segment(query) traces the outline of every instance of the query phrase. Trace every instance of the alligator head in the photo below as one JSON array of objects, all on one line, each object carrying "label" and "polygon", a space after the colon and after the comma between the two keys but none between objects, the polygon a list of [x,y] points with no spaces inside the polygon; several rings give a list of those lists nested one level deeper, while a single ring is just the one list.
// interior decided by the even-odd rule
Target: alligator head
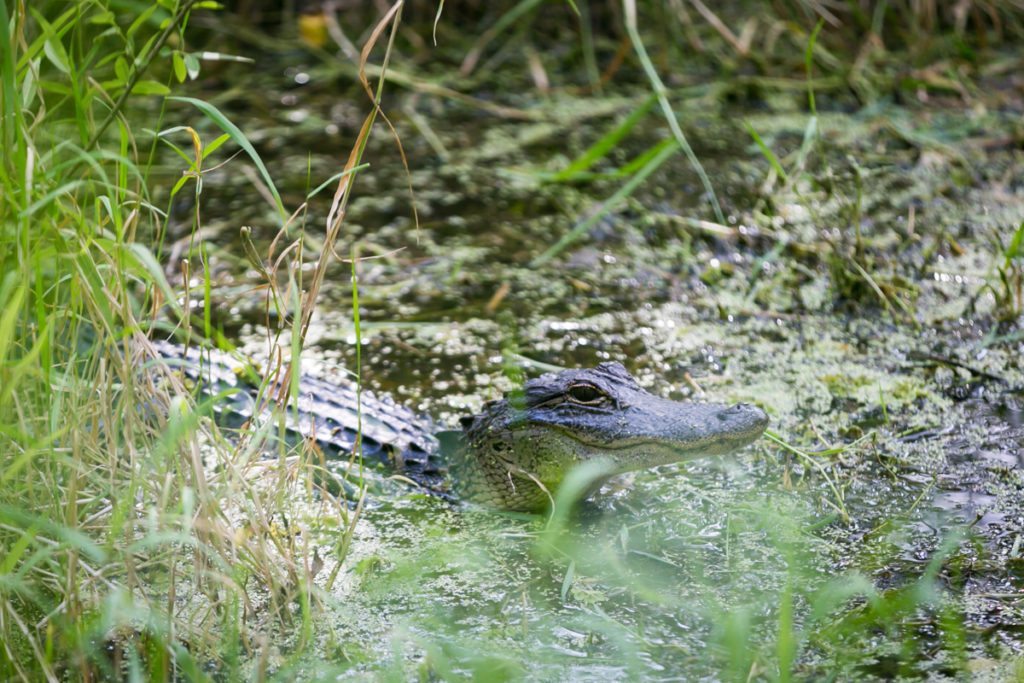
[{"label": "alligator head", "polygon": [[450,458],[458,493],[470,500],[510,510],[535,511],[549,506],[558,487],[573,466],[588,462],[602,462],[604,476],[593,482],[591,492],[615,474],[704,456],[726,454],[758,439],[769,422],[763,410],[749,404],[724,405],[678,402],[658,397],[644,390],[620,363],[608,362],[591,369],[563,371],[527,381],[521,392],[486,404],[481,414],[463,420],[462,448]]}]

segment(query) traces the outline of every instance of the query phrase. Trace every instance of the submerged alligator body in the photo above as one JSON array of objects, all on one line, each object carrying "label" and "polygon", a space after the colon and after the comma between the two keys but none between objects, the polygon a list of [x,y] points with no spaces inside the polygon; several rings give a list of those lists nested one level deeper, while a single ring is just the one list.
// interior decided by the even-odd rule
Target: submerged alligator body
[{"label": "submerged alligator body", "polygon": [[[359,438],[362,456],[392,462],[404,475],[433,490],[447,490],[450,471],[451,487],[460,498],[510,510],[537,511],[549,506],[566,475],[576,466],[588,462],[602,462],[601,475],[592,483],[591,492],[619,473],[734,451],[759,438],[769,422],[765,412],[749,404],[724,405],[670,401],[645,391],[620,363],[605,362],[592,369],[568,370],[528,380],[522,389],[485,405],[479,415],[463,418],[461,434],[444,433],[444,453],[431,420],[385,398],[306,375],[301,376],[297,410],[287,410],[287,428],[291,433],[314,439],[328,451],[351,453]],[[214,409],[222,422],[234,428],[269,415],[258,407],[254,384],[245,380],[250,367],[225,353],[186,349],[166,342],[155,345],[165,361],[178,367],[206,395],[215,396]]]}]

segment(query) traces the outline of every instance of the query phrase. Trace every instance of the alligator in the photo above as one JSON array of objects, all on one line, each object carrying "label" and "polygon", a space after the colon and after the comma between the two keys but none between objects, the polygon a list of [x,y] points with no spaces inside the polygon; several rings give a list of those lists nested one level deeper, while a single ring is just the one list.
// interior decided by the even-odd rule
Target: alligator
[{"label": "alligator", "polygon": [[[724,455],[758,440],[769,422],[765,412],[745,402],[732,405],[673,401],[648,393],[619,362],[604,362],[591,369],[566,370],[527,380],[521,389],[485,404],[479,414],[461,419],[462,431],[436,431],[432,421],[387,397],[303,374],[294,408],[286,411],[286,429],[294,436],[314,439],[322,449],[335,453],[360,452],[363,458],[390,461],[401,473],[433,492],[451,491],[460,499],[508,510],[532,512],[547,509],[570,470],[583,463],[601,463],[598,474],[584,495],[592,494],[611,477],[626,472],[713,455]],[[175,366],[202,394],[216,397],[212,405],[221,423],[234,429],[270,415],[258,398],[251,365],[220,351],[201,351],[159,341],[155,345],[163,361]]]}]

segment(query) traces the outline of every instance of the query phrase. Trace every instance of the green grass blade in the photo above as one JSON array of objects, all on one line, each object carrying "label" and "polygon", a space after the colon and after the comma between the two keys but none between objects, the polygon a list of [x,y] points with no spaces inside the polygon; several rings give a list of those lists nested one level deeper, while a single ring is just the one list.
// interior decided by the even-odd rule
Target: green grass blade
[{"label": "green grass blade", "polygon": [[31,205],[27,207],[20,213],[19,218],[27,218],[31,216],[54,201],[58,197],[71,194],[86,183],[82,180],[73,180],[49,192]]},{"label": "green grass blade", "polygon": [[149,248],[137,243],[130,243],[125,254],[131,258],[124,264],[133,268],[142,281],[151,283],[157,286],[165,298],[165,302],[179,317],[183,316],[184,312],[178,302],[177,297],[166,278],[162,269]]},{"label": "green grass blade", "polygon": [[11,351],[13,340],[17,338],[18,321],[27,292],[25,284],[15,288],[4,303],[2,312],[0,312],[0,369],[6,365],[7,358]]},{"label": "green grass blade", "polygon": [[192,97],[172,96],[168,100],[189,103],[196,107],[215,123],[237,143],[253,161],[272,195],[275,201],[276,208],[282,220],[288,217],[279,193],[266,167],[258,153],[245,134],[218,109],[212,104]]},{"label": "green grass blade", "polygon": [[552,182],[563,182],[576,179],[578,175],[587,170],[614,149],[619,143],[648,113],[657,100],[656,95],[651,95],[626,117],[621,123],[606,134],[596,142],[566,168],[550,177]]},{"label": "green grass blade", "polygon": [[1004,266],[1008,270],[1012,265],[1012,261],[1021,256],[1024,251],[1024,222],[1022,222],[1013,235],[1009,243],[1004,252],[1005,261]]},{"label": "green grass blade", "polygon": [[813,116],[817,116],[815,97],[813,87],[813,60],[814,50],[818,36],[825,23],[824,19],[819,19],[809,39],[805,52],[805,67],[807,78],[808,100],[808,105]]},{"label": "green grass blade", "polygon": [[680,148],[676,143],[665,148],[648,162],[642,169],[601,205],[599,209],[577,225],[567,233],[557,242],[530,262],[531,267],[537,267],[546,263],[563,251],[566,247],[587,232],[599,220],[623,200],[628,197],[656,170],[666,161],[677,153]]},{"label": "green grass blade", "polygon": [[719,224],[725,224],[726,220],[716,194],[708,176],[681,129],[678,118],[674,111],[668,98],[668,92],[646,50],[641,38],[637,24],[637,14],[635,0],[625,0],[625,22],[627,33],[646,74],[663,112],[666,121],[674,137],[685,154],[691,166],[700,179]]},{"label": "green grass blade", "polygon": [[0,519],[6,523],[26,530],[34,528],[40,533],[45,534],[60,542],[67,548],[77,550],[96,562],[102,562],[105,558],[105,554],[101,547],[94,542],[87,535],[76,529],[62,524],[42,516],[26,512],[18,508],[3,504],[0,508]]},{"label": "green grass blade", "polygon": [[[8,28],[12,24],[7,8],[7,3],[3,1],[0,5],[0,91],[3,97],[2,121],[2,140],[4,147],[8,152],[4,155],[5,165],[10,164],[11,159],[20,159],[20,154],[10,154],[15,148],[16,140],[20,147],[20,138],[16,135],[16,131],[22,128],[21,121],[21,108],[17,83],[13,46]],[[15,176],[14,169],[7,168],[8,173]]]},{"label": "green grass blade", "polygon": [[665,139],[653,145],[630,161],[614,172],[614,175],[618,177],[629,177],[643,169],[650,161],[658,156],[665,150],[677,144],[674,139]]},{"label": "green grass blade", "polygon": [[744,123],[745,127],[752,138],[759,148],[762,154],[774,170],[777,175],[784,183],[788,182],[788,176],[785,171],[780,162],[776,156],[748,121]]},{"label": "green grass blade", "polygon": [[522,0],[504,14],[487,30],[479,37],[474,45],[467,54],[460,68],[460,72],[464,75],[469,75],[475,67],[487,45],[498,36],[540,4],[542,0]]}]

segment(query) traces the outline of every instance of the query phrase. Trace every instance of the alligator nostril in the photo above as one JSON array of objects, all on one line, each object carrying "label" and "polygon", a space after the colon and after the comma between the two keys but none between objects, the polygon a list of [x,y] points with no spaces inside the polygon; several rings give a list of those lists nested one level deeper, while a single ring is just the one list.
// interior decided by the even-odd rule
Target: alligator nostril
[{"label": "alligator nostril", "polygon": [[767,416],[761,408],[749,403],[737,403],[722,410],[717,413],[718,419],[724,421],[728,419],[739,417],[756,417],[761,420],[767,420]]}]

